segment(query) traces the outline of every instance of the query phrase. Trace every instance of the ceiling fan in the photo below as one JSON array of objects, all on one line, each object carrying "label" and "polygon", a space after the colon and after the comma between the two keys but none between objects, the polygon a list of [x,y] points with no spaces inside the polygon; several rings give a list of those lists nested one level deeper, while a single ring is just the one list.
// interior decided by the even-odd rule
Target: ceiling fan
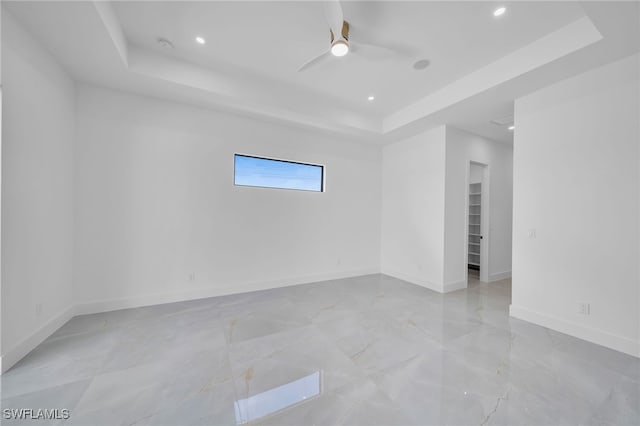
[{"label": "ceiling fan", "polygon": [[344,20],[342,8],[339,0],[325,0],[325,14],[329,26],[330,38],[330,46],[328,50],[306,62],[298,70],[299,73],[332,57],[341,57],[346,55],[351,52],[374,59],[391,56],[395,53],[390,49],[385,47],[368,44],[360,42],[354,43],[349,40],[349,34],[350,26],[348,22]]}]

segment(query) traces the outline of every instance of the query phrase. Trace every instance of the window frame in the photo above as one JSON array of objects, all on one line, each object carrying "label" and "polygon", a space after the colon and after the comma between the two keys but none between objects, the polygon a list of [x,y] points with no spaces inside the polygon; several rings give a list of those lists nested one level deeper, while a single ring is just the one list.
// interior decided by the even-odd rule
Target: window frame
[{"label": "window frame", "polygon": [[[252,155],[235,152],[233,156],[233,183],[235,187],[263,188],[268,189],[298,191],[305,192],[322,193],[326,192],[326,173],[325,171],[326,167],[324,164],[296,161],[278,158],[260,156],[256,155]],[[286,163],[306,166],[319,167],[321,171],[320,186],[320,190],[292,188],[270,186],[250,185],[236,184],[236,157],[242,157]]]}]

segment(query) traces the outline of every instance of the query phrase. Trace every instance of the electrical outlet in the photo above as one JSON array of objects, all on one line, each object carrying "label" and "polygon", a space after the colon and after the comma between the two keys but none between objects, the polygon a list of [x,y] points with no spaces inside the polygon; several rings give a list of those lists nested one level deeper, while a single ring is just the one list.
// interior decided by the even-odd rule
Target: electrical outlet
[{"label": "electrical outlet", "polygon": [[196,278],[196,276],[194,272],[190,272],[188,276],[188,280],[191,282],[195,282]]},{"label": "electrical outlet", "polygon": [[590,303],[586,302],[578,302],[577,306],[579,314],[588,315],[590,314]]},{"label": "electrical outlet", "polygon": [[38,303],[35,305],[35,309],[36,317],[39,318],[43,315],[42,314],[43,308],[42,303]]},{"label": "electrical outlet", "polygon": [[533,239],[537,238],[536,237],[536,229],[529,229],[528,232],[528,238]]}]

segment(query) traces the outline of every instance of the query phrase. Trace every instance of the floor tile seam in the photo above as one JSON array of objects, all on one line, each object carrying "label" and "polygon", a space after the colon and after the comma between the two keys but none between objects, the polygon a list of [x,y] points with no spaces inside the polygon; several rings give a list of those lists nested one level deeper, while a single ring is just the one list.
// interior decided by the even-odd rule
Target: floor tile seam
[{"label": "floor tile seam", "polygon": [[[80,379],[76,379],[66,382],[60,383],[50,386],[40,388],[26,392],[5,397],[3,396],[1,400],[3,404],[3,409],[5,408],[4,404],[9,400],[17,398],[25,397],[29,395],[51,390],[56,388],[81,382],[85,381],[89,381],[76,402],[73,407],[75,409],[82,398],[89,388],[95,377],[96,376],[91,376],[84,378]],[[35,407],[19,407],[22,408],[37,408]],[[62,408],[66,408],[71,410],[71,407],[59,407]]]},{"label": "floor tile seam", "polygon": [[69,408],[69,411],[71,415],[73,412],[78,406],[84,396],[85,395],[92,384],[96,376],[92,376],[87,384],[87,385],[78,398],[75,403],[73,407],[62,407],[65,408]]},{"label": "floor tile seam", "polygon": [[[227,342],[229,362],[233,372],[233,367],[237,364],[233,359],[233,352],[239,349],[238,346],[255,343],[259,339],[267,339],[275,337],[283,336],[294,331],[300,331],[300,329],[305,327],[298,327],[300,328],[283,330],[277,332],[259,336],[250,339],[246,339],[238,342]],[[262,360],[267,360],[281,353],[289,350],[293,347],[299,345],[302,340],[307,336],[303,333],[296,336],[295,341],[286,341],[286,344],[280,346],[276,349],[266,354],[262,354],[257,357],[252,358],[257,361]]]},{"label": "floor tile seam", "polygon": [[271,338],[280,334],[298,330],[313,326],[313,323],[299,324],[269,333],[256,336],[240,340],[229,341],[228,335],[225,330],[225,340],[227,344],[232,346],[236,344],[243,344],[246,342],[250,343],[259,339],[266,338]]},{"label": "floor tile seam", "polygon": [[[93,409],[87,411],[81,412],[81,415],[85,415],[111,409],[111,405],[101,405],[99,408]],[[142,392],[143,392],[158,386],[158,384],[154,382],[154,383],[143,386],[137,389],[137,397]],[[96,379],[100,377],[100,375],[96,375],[92,380],[83,393],[83,397],[87,393],[93,383]],[[81,402],[82,402],[82,396],[76,404],[76,409]]]},{"label": "floor tile seam", "polygon": [[[10,394],[10,396],[5,397],[6,393],[7,392],[3,392],[2,400],[9,399],[16,397],[23,396],[33,393],[55,388],[55,387],[62,386],[77,382],[94,378],[96,376],[93,374],[85,376],[75,376],[68,380],[64,380],[64,378],[62,382],[56,382],[55,384],[48,386],[36,388],[28,391],[15,394]],[[7,386],[3,384],[2,386]]]}]

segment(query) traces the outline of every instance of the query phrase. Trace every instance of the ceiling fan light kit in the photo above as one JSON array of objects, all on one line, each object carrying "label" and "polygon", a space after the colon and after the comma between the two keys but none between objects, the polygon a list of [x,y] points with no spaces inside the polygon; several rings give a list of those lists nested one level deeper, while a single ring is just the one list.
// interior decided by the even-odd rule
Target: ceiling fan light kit
[{"label": "ceiling fan light kit", "polygon": [[349,50],[349,46],[347,42],[342,40],[337,40],[339,41],[334,42],[331,47],[331,52],[334,56],[339,57],[343,56],[347,54]]},{"label": "ceiling fan light kit", "polygon": [[344,18],[341,5],[339,0],[325,0],[325,15],[329,29],[330,37],[329,48],[322,53],[305,62],[297,71],[300,72],[315,66],[323,62],[332,57],[341,57],[351,53],[370,59],[384,57],[388,57],[395,54],[393,50],[386,47],[363,42],[359,40],[352,43],[350,40],[350,25]]},{"label": "ceiling fan light kit", "polygon": [[349,50],[348,37],[349,39],[349,24],[347,21],[343,21],[341,32],[341,38],[336,40],[334,35],[333,30],[330,29],[331,41],[331,47],[330,51],[334,56],[339,57],[343,56],[347,54]]}]

